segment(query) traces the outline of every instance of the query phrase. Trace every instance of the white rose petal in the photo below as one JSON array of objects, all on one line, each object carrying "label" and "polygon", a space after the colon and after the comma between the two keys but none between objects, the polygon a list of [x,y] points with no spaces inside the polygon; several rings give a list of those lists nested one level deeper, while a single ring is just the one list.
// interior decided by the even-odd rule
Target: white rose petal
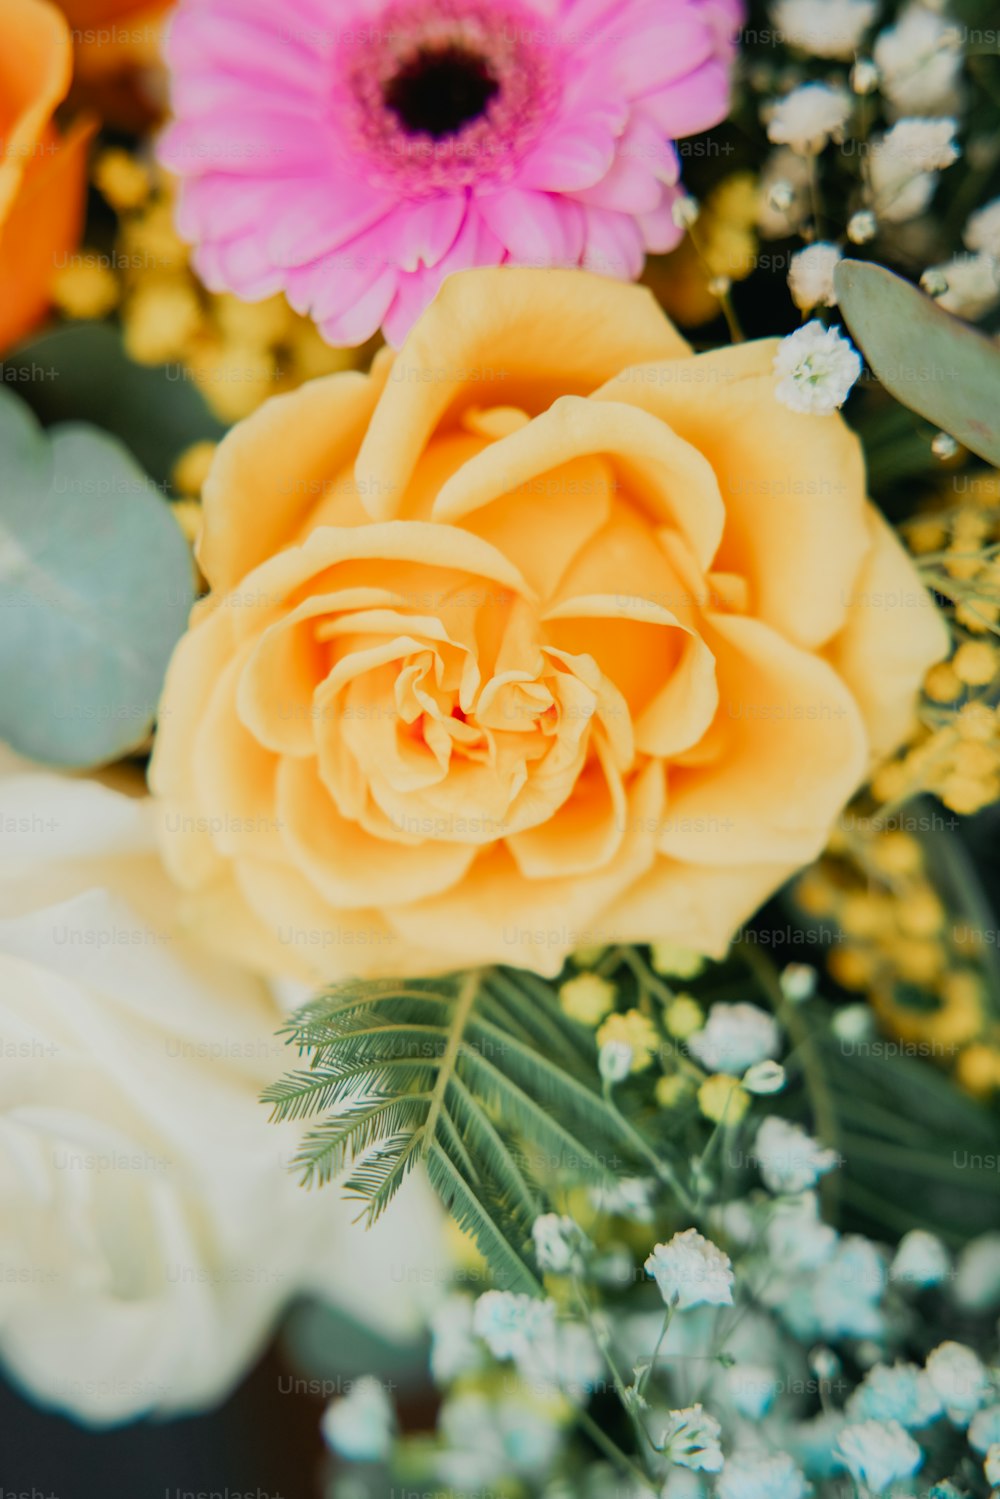
[{"label": "white rose petal", "polygon": [[[395,1336],[419,1325],[413,1294],[390,1273],[399,1255],[395,1234],[366,1235],[335,1193],[305,1193],[289,1170],[302,1126],[269,1124],[258,1094],[287,1064],[275,1032],[283,1017],[264,986],[205,952],[180,930],[175,895],[156,853],[151,804],[89,780],[12,769],[7,761],[0,769],[0,822],[7,829],[0,860],[0,1254],[10,1273],[0,1287],[0,1356],[13,1377],[36,1398],[93,1425],[194,1410],[223,1398],[258,1355],[280,1309],[302,1291],[323,1290]],[[431,1264],[438,1216],[421,1194],[411,1198],[410,1254]]]}]

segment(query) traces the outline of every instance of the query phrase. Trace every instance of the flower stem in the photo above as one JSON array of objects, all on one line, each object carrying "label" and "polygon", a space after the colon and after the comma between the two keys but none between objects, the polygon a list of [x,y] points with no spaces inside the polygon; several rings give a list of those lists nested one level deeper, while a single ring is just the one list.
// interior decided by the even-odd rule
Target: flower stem
[{"label": "flower stem", "polygon": [[610,1088],[606,1088],[606,1099],[617,1118],[622,1129],[636,1150],[650,1165],[656,1176],[676,1194],[687,1210],[693,1214],[696,1209],[695,1200],[687,1190],[671,1166],[657,1154],[652,1147],[628,1120],[615,1103]]},{"label": "flower stem", "polygon": [[649,1363],[643,1372],[637,1384],[637,1392],[641,1397],[657,1362],[662,1345],[666,1337],[673,1316],[674,1304],[667,1306],[659,1336]]},{"label": "flower stem", "polygon": [[[796,1053],[800,1056],[811,1103],[815,1116],[817,1133],[822,1143],[839,1151],[839,1130],[836,1107],[809,1030],[794,1006],[788,1002],[781,987],[777,971],[770,959],[753,944],[741,938],[732,945],[765,992],[777,1015],[793,1040]],[[834,1175],[824,1179],[821,1189],[829,1197],[838,1195],[839,1185]]]},{"label": "flower stem", "polygon": [[634,1399],[630,1395],[614,1355],[608,1330],[596,1317],[579,1276],[574,1276],[574,1285],[580,1311],[609,1369],[618,1398],[632,1425],[641,1455],[645,1453],[645,1444],[653,1445],[639,1417]]},{"label": "flower stem", "polygon": [[656,1487],[643,1472],[604,1431],[585,1409],[577,1409],[576,1414],[577,1422],[614,1465],[641,1486],[648,1494],[655,1495]]}]

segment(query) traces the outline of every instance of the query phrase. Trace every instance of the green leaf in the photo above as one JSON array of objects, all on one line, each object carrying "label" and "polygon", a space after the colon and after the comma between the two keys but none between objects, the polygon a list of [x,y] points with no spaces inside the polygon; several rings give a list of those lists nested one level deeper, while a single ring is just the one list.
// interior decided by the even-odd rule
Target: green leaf
[{"label": "green leaf", "polygon": [[876,264],[844,259],[834,271],[839,306],[853,336],[879,380],[897,400],[947,432],[972,451],[992,464],[1000,464],[1000,349],[977,330],[948,313],[913,285]]},{"label": "green leaf", "polygon": [[154,367],[139,365],[127,358],[118,329],[108,324],[85,323],[63,327],[46,334],[9,354],[0,370],[4,386],[22,395],[45,426],[70,419],[90,422],[121,440],[139,463],[162,488],[169,483],[172,467],[183,449],[200,440],[218,441],[227,429],[210,411],[185,365],[178,362]]},{"label": "green leaf", "polygon": [[312,1002],[287,1026],[288,1041],[310,1055],[311,1067],[288,1074],[264,1093],[277,1120],[328,1114],[306,1136],[296,1161],[307,1184],[327,1182],[350,1166],[346,1191],[365,1204],[364,1217],[372,1223],[385,1209],[408,1174],[423,1160],[431,1181],[457,1222],[474,1236],[500,1285],[525,1291],[539,1290],[529,1252],[532,1224],[544,1207],[547,1182],[562,1192],[574,1184],[607,1185],[617,1173],[647,1170],[635,1131],[604,1098],[599,1086],[594,1041],[564,1016],[550,985],[514,970],[488,969],[439,979],[349,983]]},{"label": "green leaf", "polygon": [[0,641],[0,736],[26,756],[62,766],[86,768],[114,759],[143,741],[150,729],[169,656],[185,625],[193,599],[193,574],[187,545],[166,503],[124,450],[106,434],[78,424],[43,432],[26,406],[8,390],[0,389],[0,608],[4,625]]}]

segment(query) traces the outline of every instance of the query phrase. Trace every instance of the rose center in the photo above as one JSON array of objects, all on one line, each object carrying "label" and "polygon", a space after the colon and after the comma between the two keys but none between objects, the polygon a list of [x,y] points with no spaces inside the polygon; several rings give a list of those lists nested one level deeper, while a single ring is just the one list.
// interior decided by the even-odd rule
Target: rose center
[{"label": "rose center", "polygon": [[456,134],[466,125],[484,115],[489,104],[499,91],[499,85],[484,58],[459,45],[448,45],[443,47],[418,49],[383,87],[384,102],[395,114],[406,131],[412,135],[425,134],[437,141]]}]

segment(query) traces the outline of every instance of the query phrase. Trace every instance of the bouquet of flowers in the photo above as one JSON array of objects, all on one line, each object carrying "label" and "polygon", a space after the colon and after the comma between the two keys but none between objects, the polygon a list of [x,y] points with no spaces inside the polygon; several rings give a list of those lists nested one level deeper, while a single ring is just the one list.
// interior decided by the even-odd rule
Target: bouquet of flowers
[{"label": "bouquet of flowers", "polygon": [[235,1389],[285,1323],[284,1356],[332,1400],[309,1416],[327,1454],[302,1495],[526,1499],[805,1499],[806,1494],[985,1496],[1000,1489],[1000,973],[996,852],[1000,775],[1000,49],[985,0],[206,0],[0,0],[0,826],[0,1243],[0,1362],[56,1431],[206,1411]]}]

